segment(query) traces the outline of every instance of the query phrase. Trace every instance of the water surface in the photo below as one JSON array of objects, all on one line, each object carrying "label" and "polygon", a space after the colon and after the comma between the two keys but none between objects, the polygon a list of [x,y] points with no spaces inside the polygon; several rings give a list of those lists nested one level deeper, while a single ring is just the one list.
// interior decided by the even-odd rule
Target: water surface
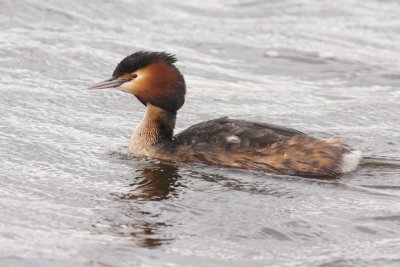
[{"label": "water surface", "polygon": [[[261,1],[241,0],[219,1],[48,1],[22,1],[1,0],[0,5],[0,226],[0,266],[396,266],[400,265],[400,30],[400,4],[396,1]],[[188,86],[187,102],[178,115],[177,132],[200,121],[226,115],[236,118],[282,124],[321,138],[340,138],[360,150],[368,157],[357,171],[332,180],[317,180],[208,166],[178,164],[130,157],[126,154],[130,134],[144,114],[144,107],[133,97],[114,90],[95,92],[85,90],[88,85],[108,78],[120,59],[140,49],[164,50],[177,55]]]}]

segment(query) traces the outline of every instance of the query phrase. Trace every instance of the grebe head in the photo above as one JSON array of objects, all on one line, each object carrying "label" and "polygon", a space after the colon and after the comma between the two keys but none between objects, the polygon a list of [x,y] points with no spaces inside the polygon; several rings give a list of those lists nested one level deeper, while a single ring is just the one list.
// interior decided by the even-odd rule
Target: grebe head
[{"label": "grebe head", "polygon": [[163,52],[140,51],[130,55],[125,58],[118,64],[113,73],[112,78],[94,85],[89,89],[96,89],[117,88],[122,91],[135,95],[144,105],[151,104],[171,112],[175,113],[184,103],[185,94],[186,90],[184,78],[174,64],[177,60],[174,55]]}]

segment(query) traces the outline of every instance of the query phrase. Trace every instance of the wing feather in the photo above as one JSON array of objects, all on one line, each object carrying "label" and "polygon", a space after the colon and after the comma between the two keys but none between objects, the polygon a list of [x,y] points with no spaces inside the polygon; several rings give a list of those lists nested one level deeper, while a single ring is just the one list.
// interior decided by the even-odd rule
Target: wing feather
[{"label": "wing feather", "polygon": [[257,148],[261,148],[269,146],[280,140],[288,139],[296,135],[306,135],[303,133],[293,129],[266,123],[257,123],[241,120],[230,119],[227,117],[222,117],[216,119],[203,122],[196,124],[176,135],[174,139],[176,145],[194,148],[198,146],[202,147],[206,146],[210,149],[215,148],[215,150],[223,149],[227,151],[231,150],[240,151]]}]

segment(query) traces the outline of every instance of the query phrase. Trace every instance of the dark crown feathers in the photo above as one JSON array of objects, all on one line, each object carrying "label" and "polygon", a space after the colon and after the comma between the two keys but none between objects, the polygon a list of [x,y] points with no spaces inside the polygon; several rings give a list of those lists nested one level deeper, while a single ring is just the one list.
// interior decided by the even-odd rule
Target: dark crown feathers
[{"label": "dark crown feathers", "polygon": [[145,67],[155,62],[162,61],[168,64],[174,64],[177,60],[175,56],[171,54],[164,52],[139,51],[138,51],[124,58],[117,66],[114,71],[112,76],[115,77],[120,76],[124,74],[133,72],[137,70]]}]

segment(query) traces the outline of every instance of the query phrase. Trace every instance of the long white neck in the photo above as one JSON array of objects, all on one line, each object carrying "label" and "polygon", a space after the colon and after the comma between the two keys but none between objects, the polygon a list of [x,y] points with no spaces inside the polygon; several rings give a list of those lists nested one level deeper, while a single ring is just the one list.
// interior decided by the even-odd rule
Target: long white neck
[{"label": "long white neck", "polygon": [[173,135],[173,131],[175,127],[176,115],[163,109],[148,103],[146,113],[143,119],[135,129],[131,137],[129,145],[129,153],[140,156],[146,156],[160,158],[168,158],[172,152],[173,148],[173,144],[172,139]]}]

